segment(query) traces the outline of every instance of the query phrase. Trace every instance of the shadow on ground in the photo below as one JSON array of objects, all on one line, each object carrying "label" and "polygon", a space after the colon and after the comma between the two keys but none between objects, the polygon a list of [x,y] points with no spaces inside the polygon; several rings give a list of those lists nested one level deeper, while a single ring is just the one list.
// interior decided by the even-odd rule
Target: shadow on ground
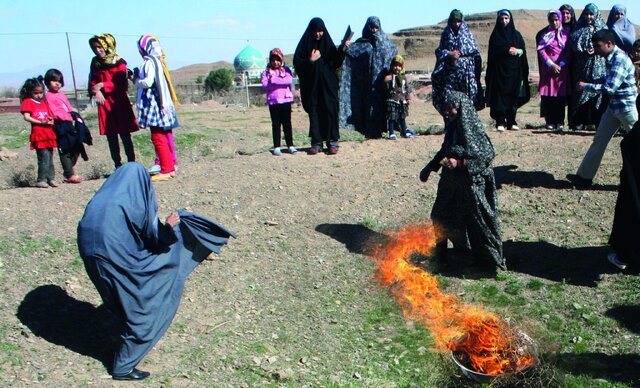
[{"label": "shadow on ground", "polygon": [[[569,284],[582,286],[595,287],[602,274],[618,272],[606,259],[606,254],[611,250],[607,246],[570,248],[564,248],[543,241],[533,242],[507,241],[503,243],[504,254],[507,259],[507,265],[510,271],[523,273],[557,282],[565,282]],[[409,261],[424,268],[428,272],[441,274],[445,276],[460,277],[475,279],[495,276],[495,267],[489,263],[476,263],[471,252],[467,250],[460,250],[449,248],[448,253],[448,260],[447,264],[431,262],[428,257],[420,256],[412,256]],[[389,239],[387,235],[374,231],[362,225],[350,224],[321,224],[316,227],[316,231],[324,234],[344,244],[350,252],[360,254],[369,255],[374,247],[383,244]]]},{"label": "shadow on ground", "polygon": [[[640,323],[637,318],[640,317],[640,305],[631,306],[629,305],[620,305],[622,306],[617,306],[610,309],[604,314],[608,317],[614,319],[620,323],[620,325],[635,333],[640,334]],[[640,368],[640,362],[637,367]]]},{"label": "shadow on ground", "polygon": [[603,379],[607,381],[627,384],[633,387],[638,387],[640,383],[640,355],[636,354],[622,354],[610,355],[602,353],[581,353],[579,354],[567,353],[545,357],[559,368],[564,370],[573,375],[587,375],[597,379]]},{"label": "shadow on ground", "polygon": [[30,329],[33,334],[51,343],[62,346],[77,353],[94,358],[102,363],[110,371],[115,349],[119,342],[117,322],[106,308],[102,306],[97,308],[87,302],[79,301],[68,295],[63,289],[56,285],[43,285],[34,289],[27,294],[19,306],[16,315],[19,320]]},{"label": "shadow on ground", "polygon": [[385,234],[374,231],[360,224],[321,224],[316,226],[315,230],[328,236],[344,244],[349,252],[360,254],[369,255],[376,246],[384,243],[389,237]]},{"label": "shadow on ground", "polygon": [[541,241],[535,242],[507,241],[502,244],[509,270],[526,274],[558,282],[564,281],[570,284],[582,286],[595,287],[600,278],[601,274],[619,272],[606,260],[606,254],[611,251],[608,246],[569,248],[563,248],[550,243]]},{"label": "shadow on ground", "polygon": [[[572,185],[567,179],[558,180],[550,173],[542,171],[532,171],[518,170],[518,165],[507,165],[503,166],[498,166],[494,167],[494,171],[496,182],[496,188],[499,189],[504,185],[512,185],[524,188],[531,188],[540,187],[554,189],[573,189]],[[619,185],[605,184],[596,184],[585,190],[617,191]]]}]

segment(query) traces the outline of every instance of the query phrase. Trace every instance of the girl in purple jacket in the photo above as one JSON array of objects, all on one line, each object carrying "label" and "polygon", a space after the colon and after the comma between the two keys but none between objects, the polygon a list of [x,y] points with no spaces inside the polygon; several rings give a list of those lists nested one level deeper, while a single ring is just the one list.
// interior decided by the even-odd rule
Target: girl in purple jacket
[{"label": "girl in purple jacket", "polygon": [[294,99],[291,88],[293,78],[291,70],[284,65],[284,56],[282,52],[279,48],[274,48],[269,55],[269,63],[261,78],[262,84],[265,90],[272,123],[272,131],[274,147],[272,154],[279,157],[282,153],[280,149],[281,145],[281,133],[280,128],[282,125],[289,153],[294,154],[298,151],[293,144],[291,117],[291,105]]}]

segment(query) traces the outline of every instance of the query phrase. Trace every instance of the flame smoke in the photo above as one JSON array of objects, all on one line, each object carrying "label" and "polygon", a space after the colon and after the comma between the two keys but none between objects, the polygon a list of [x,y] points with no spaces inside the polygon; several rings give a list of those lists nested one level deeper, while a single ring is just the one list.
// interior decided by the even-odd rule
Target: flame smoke
[{"label": "flame smoke", "polygon": [[373,249],[372,256],[377,262],[378,268],[375,277],[384,288],[389,288],[391,293],[400,305],[406,317],[422,324],[430,330],[435,341],[436,348],[441,351],[451,350],[468,356],[468,361],[475,371],[491,375],[521,370],[535,361],[531,355],[516,344],[516,334],[497,315],[485,311],[478,307],[466,305],[455,296],[443,293],[439,288],[437,279],[432,275],[404,260],[415,252],[429,256],[442,236],[442,229],[428,222],[406,226],[398,231],[387,232],[390,236],[390,240]]}]

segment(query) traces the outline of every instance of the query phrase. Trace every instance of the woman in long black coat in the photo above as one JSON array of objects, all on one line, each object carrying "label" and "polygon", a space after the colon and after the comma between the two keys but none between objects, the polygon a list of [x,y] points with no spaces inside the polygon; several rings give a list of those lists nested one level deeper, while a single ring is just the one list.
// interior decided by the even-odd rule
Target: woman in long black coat
[{"label": "woman in long black coat", "polygon": [[487,102],[490,108],[490,116],[496,120],[496,129],[501,132],[506,129],[515,130],[519,129],[516,122],[517,109],[528,101],[530,97],[528,77],[529,69],[524,41],[521,34],[515,28],[511,11],[504,9],[498,12],[495,26],[489,41],[487,68],[485,77]]},{"label": "woman in long black coat", "polygon": [[620,182],[614,216],[613,225],[609,241],[614,253],[609,254],[608,259],[615,265],[622,269],[628,266],[635,272],[640,271],[640,244],[638,244],[638,237],[640,229],[640,152],[640,120],[623,139],[620,146],[622,153],[623,165],[620,175]]},{"label": "woman in long black coat", "polygon": [[309,135],[311,139],[311,147],[308,154],[316,154],[322,151],[323,140],[327,145],[329,154],[337,154],[340,139],[338,123],[339,117],[339,83],[336,71],[342,64],[345,53],[343,44],[337,49],[328,32],[322,19],[313,17],[298,44],[294,54],[293,64],[300,81],[300,90],[303,107],[309,116]]}]

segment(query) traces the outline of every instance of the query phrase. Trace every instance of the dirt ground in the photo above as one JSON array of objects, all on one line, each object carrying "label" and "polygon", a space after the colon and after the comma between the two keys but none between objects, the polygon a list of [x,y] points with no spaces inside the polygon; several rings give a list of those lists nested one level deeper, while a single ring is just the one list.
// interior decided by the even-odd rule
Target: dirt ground
[{"label": "dirt ground", "polygon": [[[343,141],[337,156],[297,154],[274,157],[268,151],[271,141],[268,111],[263,107],[244,108],[209,103],[180,107],[179,116],[184,126],[175,133],[200,133],[204,138],[181,149],[177,179],[155,184],[161,217],[180,207],[213,218],[237,234],[220,255],[204,262],[189,278],[179,312],[168,332],[140,366],[151,373],[150,385],[249,386],[272,384],[313,386],[332,385],[398,386],[403,383],[355,378],[361,352],[352,350],[367,344],[345,343],[367,331],[357,324],[359,317],[387,295],[371,280],[374,264],[361,247],[367,238],[429,217],[439,177],[434,176],[424,185],[417,174],[442,143],[442,135],[420,135],[412,139]],[[76,227],[86,204],[104,182],[103,178],[52,189],[10,188],[11,176],[35,163],[35,155],[24,146],[16,159],[0,162],[0,217],[3,225],[0,234],[0,337],[5,355],[0,355],[0,386],[112,385],[106,368],[113,339],[107,314],[99,308],[100,298],[84,271],[75,246]],[[481,113],[497,153],[494,165],[499,186],[499,202],[507,262],[514,276],[567,285],[567,299],[593,305],[594,312],[603,316],[616,302],[599,296],[602,285],[622,277],[604,262],[621,164],[617,137],[611,142],[592,190],[580,191],[570,187],[564,176],[575,171],[592,138],[592,133],[551,133],[536,129],[499,133],[491,130],[487,109]],[[621,326],[619,334],[589,342],[587,352],[612,357],[619,353],[637,354],[638,332]],[[91,161],[78,163],[78,172],[88,177],[111,168],[105,139],[94,133],[96,144],[89,149]],[[461,266],[443,273],[449,290],[464,297],[466,284],[487,281],[472,268]],[[412,106],[409,126],[421,130],[437,128],[441,121],[429,103],[418,101]],[[530,127],[541,124],[535,103],[522,107],[519,122]],[[305,139],[307,119],[300,106],[293,111],[296,140]],[[624,377],[603,373],[608,379],[625,383],[639,376],[631,370]],[[544,352],[568,351],[570,344],[546,344]],[[390,328],[376,327],[380,337],[391,337]],[[415,381],[426,387],[436,383]],[[148,166],[149,154],[140,159]],[[140,132],[141,142],[150,135]]]}]

